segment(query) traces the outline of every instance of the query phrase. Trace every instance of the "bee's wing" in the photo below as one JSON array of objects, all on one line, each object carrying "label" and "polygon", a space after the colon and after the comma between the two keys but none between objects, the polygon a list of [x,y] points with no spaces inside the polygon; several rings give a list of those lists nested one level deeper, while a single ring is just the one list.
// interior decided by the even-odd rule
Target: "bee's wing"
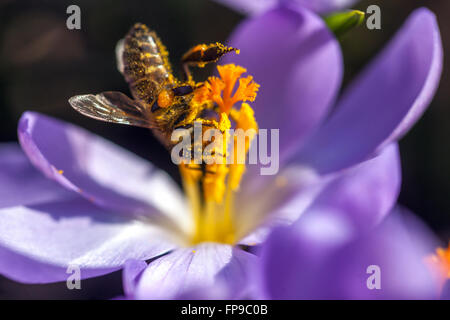
[{"label": "bee's wing", "polygon": [[153,127],[151,121],[146,115],[145,109],[143,108],[136,102],[124,94],[114,91],[110,91],[95,95],[91,94],[74,96],[69,99],[69,102],[74,109],[86,116],[103,121],[130,125],[151,128]]}]

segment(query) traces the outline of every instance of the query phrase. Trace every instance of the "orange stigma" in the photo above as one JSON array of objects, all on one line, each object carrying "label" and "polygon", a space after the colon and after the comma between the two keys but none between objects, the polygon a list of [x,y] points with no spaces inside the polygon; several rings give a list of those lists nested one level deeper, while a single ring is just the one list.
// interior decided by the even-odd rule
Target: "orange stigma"
[{"label": "orange stigma", "polygon": [[[217,67],[220,77],[210,77],[200,89],[197,95],[200,99],[206,99],[214,101],[218,106],[221,112],[229,113],[234,105],[238,102],[254,101],[256,97],[259,85],[253,81],[253,77],[250,75],[244,78],[240,76],[247,71],[245,68],[231,64],[227,65],[219,66]],[[235,91],[234,89],[239,79],[239,83]]]}]

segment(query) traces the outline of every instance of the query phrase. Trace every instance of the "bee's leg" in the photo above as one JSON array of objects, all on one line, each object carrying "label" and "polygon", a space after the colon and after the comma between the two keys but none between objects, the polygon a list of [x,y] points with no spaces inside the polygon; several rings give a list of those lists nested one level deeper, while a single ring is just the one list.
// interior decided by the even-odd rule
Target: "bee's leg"
[{"label": "bee's leg", "polygon": [[190,66],[200,67],[204,67],[207,63],[213,63],[219,60],[223,55],[232,51],[239,53],[239,50],[235,48],[229,47],[217,42],[217,43],[205,45],[205,44],[198,45],[192,48],[186,52],[183,56],[181,60],[183,72],[187,80],[192,80],[192,76],[189,69]]}]

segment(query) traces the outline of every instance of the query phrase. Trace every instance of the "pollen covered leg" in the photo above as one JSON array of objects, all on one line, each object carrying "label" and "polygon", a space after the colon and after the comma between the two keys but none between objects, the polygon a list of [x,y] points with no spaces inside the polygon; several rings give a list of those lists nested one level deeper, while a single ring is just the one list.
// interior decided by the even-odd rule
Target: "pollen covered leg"
[{"label": "pollen covered leg", "polygon": [[201,44],[194,47],[187,51],[183,56],[181,60],[186,79],[191,81],[192,77],[188,67],[192,66],[203,68],[207,64],[217,62],[221,57],[227,53],[234,51],[239,55],[239,50],[235,48],[229,47],[217,42],[212,44]]}]

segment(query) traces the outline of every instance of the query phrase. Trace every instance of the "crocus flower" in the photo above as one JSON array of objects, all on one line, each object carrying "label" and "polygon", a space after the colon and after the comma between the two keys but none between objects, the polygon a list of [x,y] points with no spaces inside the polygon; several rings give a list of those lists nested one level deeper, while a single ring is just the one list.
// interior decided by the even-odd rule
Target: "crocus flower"
[{"label": "crocus flower", "polygon": [[305,216],[299,219],[293,226],[275,229],[261,249],[261,261],[253,271],[261,298],[272,299],[435,299],[439,297],[438,286],[426,264],[425,257],[434,250],[438,242],[430,231],[417,219],[410,214],[397,209],[378,226],[366,234],[350,239],[344,231],[348,226],[344,218],[337,218],[333,213]]},{"label": "crocus flower", "polygon": [[7,195],[0,197],[0,272],[17,281],[39,283],[65,280],[67,266],[80,266],[82,278],[101,275],[124,267],[124,291],[132,298],[174,298],[212,283],[226,283],[227,297],[242,297],[249,294],[247,267],[257,262],[256,256],[241,249],[240,244],[253,245],[261,242],[274,225],[295,221],[302,215],[331,211],[351,221],[348,231],[355,236],[373,227],[390,211],[396,200],[400,183],[400,171],[397,141],[411,127],[428,105],[438,84],[442,65],[442,49],[435,16],[424,8],[415,12],[387,48],[350,87],[338,104],[334,113],[321,125],[331,109],[339,89],[342,73],[342,59],[338,43],[321,19],[306,8],[282,6],[246,21],[235,31],[231,42],[242,50],[236,61],[247,68],[261,86],[259,95],[254,104],[259,128],[280,128],[280,173],[275,176],[260,176],[257,168],[249,167],[235,196],[231,217],[235,229],[231,241],[198,241],[194,243],[187,235],[195,224],[192,213],[181,192],[165,174],[144,160],[78,127],[32,112],[25,113],[18,124],[19,140],[26,155],[43,176],[33,170],[17,147],[9,146],[2,148],[1,188]]},{"label": "crocus flower", "polygon": [[[298,189],[289,189],[289,201],[283,196],[284,203],[274,205],[271,195],[276,194],[279,201],[281,190],[271,188],[267,178],[258,177],[250,170],[238,196],[242,210],[248,216],[258,216],[264,209],[271,208],[276,214],[269,215],[272,225],[280,220],[287,222],[312,212],[333,211],[336,216],[342,216],[352,224],[351,233],[362,233],[383,219],[396,200],[400,179],[397,148],[395,141],[401,138],[426,109],[438,85],[442,67],[442,47],[438,27],[434,15],[425,8],[415,11],[399,32],[387,47],[363,73],[347,89],[335,107],[335,112],[330,112],[340,84],[342,64],[339,46],[318,17],[305,8],[281,5],[241,24],[231,37],[230,44],[242,50],[238,57],[226,58],[245,66],[261,85],[260,93],[254,104],[256,120],[261,128],[280,128],[280,155],[284,171],[274,179],[274,185],[297,185]],[[140,287],[152,287],[154,280],[150,267],[148,272],[143,272],[139,282]],[[250,199],[258,199],[258,204],[251,203]],[[302,181],[299,186],[291,181]],[[321,122],[331,113],[326,122]]]}]

